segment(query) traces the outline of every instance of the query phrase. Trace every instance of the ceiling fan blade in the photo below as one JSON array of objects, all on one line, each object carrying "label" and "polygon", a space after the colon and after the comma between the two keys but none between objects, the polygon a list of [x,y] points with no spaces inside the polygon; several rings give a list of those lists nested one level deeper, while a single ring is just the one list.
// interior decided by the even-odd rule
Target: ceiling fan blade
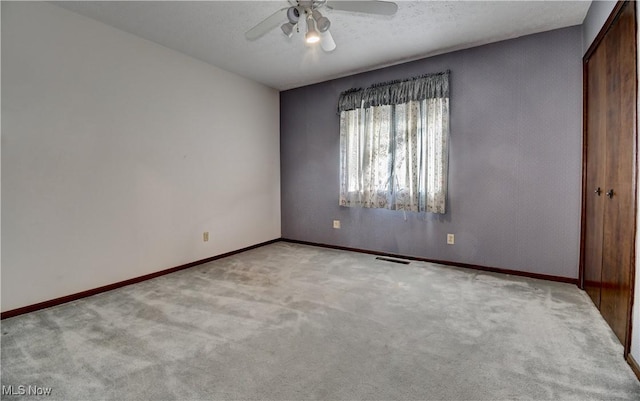
[{"label": "ceiling fan blade", "polygon": [[281,24],[286,18],[285,14],[288,6],[277,11],[262,21],[245,33],[246,40],[255,40]]},{"label": "ceiling fan blade", "polygon": [[398,7],[396,3],[388,1],[379,1],[375,0],[367,1],[344,1],[336,0],[327,3],[326,6],[331,9],[345,11],[382,15],[394,15],[397,11]]},{"label": "ceiling fan blade", "polygon": [[336,49],[336,44],[329,30],[326,31],[321,33],[320,36],[320,44],[322,49],[326,52],[330,52]]}]

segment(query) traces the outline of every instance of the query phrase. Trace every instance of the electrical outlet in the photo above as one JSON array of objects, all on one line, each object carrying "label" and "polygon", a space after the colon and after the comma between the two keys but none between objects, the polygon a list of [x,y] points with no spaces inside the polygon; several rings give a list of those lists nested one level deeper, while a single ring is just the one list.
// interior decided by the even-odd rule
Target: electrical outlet
[{"label": "electrical outlet", "polygon": [[205,242],[209,241],[209,232],[203,232],[203,241]]},{"label": "electrical outlet", "polygon": [[455,242],[455,238],[454,234],[447,234],[447,244],[453,245]]},{"label": "electrical outlet", "polygon": [[333,228],[336,229],[340,229],[341,227],[340,220],[333,220]]}]

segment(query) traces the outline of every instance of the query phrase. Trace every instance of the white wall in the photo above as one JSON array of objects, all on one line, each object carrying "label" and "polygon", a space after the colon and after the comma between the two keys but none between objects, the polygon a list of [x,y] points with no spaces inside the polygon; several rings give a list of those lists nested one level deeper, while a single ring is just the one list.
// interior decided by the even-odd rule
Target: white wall
[{"label": "white wall", "polygon": [[[2,2],[2,310],[5,311],[187,263],[280,237],[279,126],[279,92],[48,3]],[[210,242],[202,242],[202,232],[210,231]]]}]

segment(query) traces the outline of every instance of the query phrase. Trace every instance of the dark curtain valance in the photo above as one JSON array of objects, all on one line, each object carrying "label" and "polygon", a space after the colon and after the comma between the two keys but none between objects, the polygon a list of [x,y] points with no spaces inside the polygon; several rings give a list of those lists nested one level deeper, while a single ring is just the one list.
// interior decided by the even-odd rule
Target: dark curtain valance
[{"label": "dark curtain valance", "polygon": [[338,108],[338,112],[351,110],[362,107],[366,108],[384,105],[389,105],[406,103],[410,101],[419,101],[430,98],[445,98],[449,97],[449,77],[450,71],[445,71],[440,73],[430,74],[401,81],[395,81],[378,84],[362,89],[351,89],[340,94]]}]

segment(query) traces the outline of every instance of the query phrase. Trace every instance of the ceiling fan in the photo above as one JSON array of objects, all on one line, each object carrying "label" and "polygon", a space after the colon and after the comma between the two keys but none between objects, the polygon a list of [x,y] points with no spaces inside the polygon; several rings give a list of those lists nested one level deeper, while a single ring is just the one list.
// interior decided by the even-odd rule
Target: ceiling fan
[{"label": "ceiling fan", "polygon": [[301,20],[306,24],[305,42],[309,44],[320,43],[321,48],[327,52],[331,52],[337,47],[329,30],[331,23],[329,19],[321,14],[321,9],[325,8],[335,10],[381,15],[394,15],[397,11],[398,7],[396,3],[388,1],[369,0],[365,1],[289,0],[290,6],[280,9],[245,33],[245,37],[249,40],[256,40],[285,21],[280,27],[282,31],[287,37],[291,37],[295,31],[300,29]]}]

